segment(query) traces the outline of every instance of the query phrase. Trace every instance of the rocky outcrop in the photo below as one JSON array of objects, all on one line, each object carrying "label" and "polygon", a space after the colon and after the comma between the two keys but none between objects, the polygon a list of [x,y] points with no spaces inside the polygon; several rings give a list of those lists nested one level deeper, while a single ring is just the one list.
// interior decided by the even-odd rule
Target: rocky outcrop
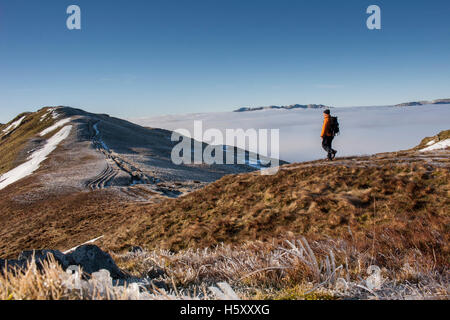
[{"label": "rocky outcrop", "polygon": [[48,262],[51,257],[65,270],[72,266],[80,266],[84,273],[90,275],[101,270],[108,270],[113,279],[123,279],[127,277],[125,273],[121,271],[109,254],[103,251],[98,247],[94,245],[83,245],[73,250],[75,251],[65,254],[56,250],[35,250],[23,251],[16,260],[6,260],[0,259],[0,273],[4,270],[25,269],[27,267],[34,257],[38,269],[42,269],[44,262]]},{"label": "rocky outcrop", "polygon": [[55,250],[27,250],[20,253],[17,260],[8,261],[11,263],[16,262],[25,262],[25,265],[29,263],[34,258],[38,267],[42,267],[42,263],[45,261],[49,261],[49,260],[52,255],[56,262],[58,262],[64,270],[68,268],[70,264],[70,260],[69,257],[59,251]]},{"label": "rocky outcrop", "polygon": [[84,245],[79,247],[73,252],[66,255],[68,257],[70,265],[74,265],[81,266],[84,272],[91,274],[100,270],[104,269],[109,271],[113,279],[118,279],[123,278],[126,276],[118,267],[115,263],[111,256],[107,253],[103,251],[98,247],[94,245]]}]

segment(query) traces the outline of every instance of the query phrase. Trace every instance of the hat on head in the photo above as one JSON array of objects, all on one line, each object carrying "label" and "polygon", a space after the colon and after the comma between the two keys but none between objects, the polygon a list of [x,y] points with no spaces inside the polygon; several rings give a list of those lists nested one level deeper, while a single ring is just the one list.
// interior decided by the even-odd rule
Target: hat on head
[{"label": "hat on head", "polygon": [[330,115],[330,111],[331,110],[327,109],[322,113]]}]

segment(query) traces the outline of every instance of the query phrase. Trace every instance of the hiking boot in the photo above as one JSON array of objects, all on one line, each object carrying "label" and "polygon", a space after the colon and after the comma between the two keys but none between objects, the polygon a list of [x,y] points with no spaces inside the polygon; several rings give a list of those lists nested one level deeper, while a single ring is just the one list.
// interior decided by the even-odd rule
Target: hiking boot
[{"label": "hiking boot", "polygon": [[331,157],[331,160],[334,160],[336,156],[337,152],[336,150],[333,150]]}]

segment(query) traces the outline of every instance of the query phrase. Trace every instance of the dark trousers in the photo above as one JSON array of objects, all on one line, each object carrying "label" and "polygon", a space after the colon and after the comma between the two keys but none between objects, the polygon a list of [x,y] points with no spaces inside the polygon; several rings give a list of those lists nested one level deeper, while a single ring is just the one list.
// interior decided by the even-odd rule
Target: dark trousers
[{"label": "dark trousers", "polygon": [[332,149],[332,144],[334,137],[330,136],[324,136],[323,138],[322,145],[323,149],[328,153],[328,159],[331,159],[333,154],[335,151],[336,150]]}]

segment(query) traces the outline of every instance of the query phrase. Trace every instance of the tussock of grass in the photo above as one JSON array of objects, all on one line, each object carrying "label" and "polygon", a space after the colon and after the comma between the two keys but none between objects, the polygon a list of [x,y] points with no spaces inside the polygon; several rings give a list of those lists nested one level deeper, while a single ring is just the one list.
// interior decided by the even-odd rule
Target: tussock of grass
[{"label": "tussock of grass", "polygon": [[[90,279],[82,279],[82,269],[73,268],[77,271],[71,270],[66,272],[53,260],[44,263],[42,267],[38,269],[34,259],[26,270],[12,270],[8,271],[4,270],[0,274],[0,300],[157,300],[198,299],[198,297],[186,296],[179,292],[173,293],[168,293],[155,287],[146,288],[135,283],[127,284],[126,282],[122,284],[114,283],[110,277],[108,272],[104,270],[94,273]],[[203,297],[208,298],[206,291]]]}]

